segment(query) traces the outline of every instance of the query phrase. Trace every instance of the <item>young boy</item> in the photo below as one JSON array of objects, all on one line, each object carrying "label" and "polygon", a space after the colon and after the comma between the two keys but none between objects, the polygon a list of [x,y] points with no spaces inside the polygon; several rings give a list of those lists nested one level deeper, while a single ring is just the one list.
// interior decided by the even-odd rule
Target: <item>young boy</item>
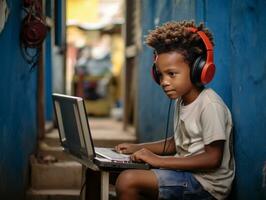
[{"label": "young boy", "polygon": [[220,97],[211,89],[205,88],[204,84],[210,82],[215,72],[215,68],[213,62],[213,43],[211,33],[201,24],[197,27],[193,21],[183,21],[181,22],[171,22],[163,25],[150,32],[146,39],[146,44],[154,49],[155,57],[153,69],[153,73],[155,80],[161,87],[169,98],[176,100],[174,120],[174,136],[167,138],[166,145],[164,140],[150,143],[134,144],[121,144],[116,146],[116,150],[120,152],[130,154],[133,161],[145,162],[150,164],[155,169],[147,170],[125,170],[118,177],[116,184],[117,195],[119,199],[178,199],[224,199],[228,196],[234,176],[235,168],[231,142],[232,121],[230,112]]}]

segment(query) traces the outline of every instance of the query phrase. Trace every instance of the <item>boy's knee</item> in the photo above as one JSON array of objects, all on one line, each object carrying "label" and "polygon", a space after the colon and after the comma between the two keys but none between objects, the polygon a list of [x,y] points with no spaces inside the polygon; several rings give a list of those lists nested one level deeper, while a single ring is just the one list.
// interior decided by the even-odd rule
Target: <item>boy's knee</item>
[{"label": "boy's knee", "polygon": [[116,181],[116,190],[122,192],[120,191],[125,191],[133,187],[134,187],[135,179],[136,181],[134,173],[132,170],[125,170],[127,171],[123,171],[118,177]]}]

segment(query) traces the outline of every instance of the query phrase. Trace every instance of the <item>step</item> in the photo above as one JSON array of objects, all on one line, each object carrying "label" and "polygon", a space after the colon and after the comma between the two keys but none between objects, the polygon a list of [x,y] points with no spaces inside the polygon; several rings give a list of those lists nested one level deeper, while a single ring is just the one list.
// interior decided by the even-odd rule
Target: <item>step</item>
[{"label": "step", "polygon": [[[121,121],[118,121],[112,118],[107,118],[93,117],[89,116],[88,119],[92,137],[95,142],[101,146],[101,142],[105,145],[111,146],[123,142],[136,142],[136,136],[134,127],[128,125],[126,129],[124,129]],[[48,145],[53,146],[60,146],[59,134],[58,130],[55,126],[54,129],[49,130],[51,131],[46,132],[45,137],[43,141]],[[110,141],[110,144],[107,143]]]},{"label": "step", "polygon": [[61,145],[59,137],[59,133],[57,128],[54,128],[48,132],[46,132],[43,140],[47,145],[52,146],[59,146]]},{"label": "step", "polygon": [[[29,189],[26,194],[26,200],[80,200],[80,190],[61,189],[45,190],[41,190]],[[110,191],[109,194],[109,200],[115,200],[117,199],[116,195],[114,191]]]},{"label": "step", "polygon": [[49,131],[53,130],[54,126],[54,122],[52,121],[46,121],[45,124],[45,132],[51,132]]},{"label": "step", "polygon": [[75,190],[71,189],[52,189],[40,190],[32,189],[32,188],[28,190],[26,196],[26,200],[79,200],[80,194],[80,190],[76,189]]},{"label": "step", "polygon": [[64,151],[62,146],[52,146],[48,145],[45,141],[40,141],[39,144],[38,156],[44,157],[48,155],[51,156],[55,157],[56,160],[61,161],[70,161],[72,160],[69,155],[69,154]]},{"label": "step", "polygon": [[[125,142],[136,143],[136,137],[134,133],[118,130],[120,129],[116,130],[105,128],[99,128],[95,129],[91,129],[92,139],[93,137],[94,146],[101,147],[113,147],[121,143]],[[48,133],[46,133],[44,140],[41,141],[40,146],[41,150],[47,151],[47,153],[51,153],[54,151],[60,150],[60,141],[58,131],[59,130],[55,129],[54,130]],[[58,152],[54,152],[56,154],[60,154],[57,156],[61,156],[62,155]]]},{"label": "step", "polygon": [[[95,144],[95,146],[101,146],[112,147],[123,142],[136,142],[136,138],[135,134],[129,131],[123,131],[119,129],[115,129],[103,128],[96,127],[98,128],[91,128],[91,132],[93,140]],[[53,130],[45,134],[45,138],[41,141],[51,147],[57,147],[61,145],[59,137],[59,134],[57,129],[53,129]]]},{"label": "step", "polygon": [[79,189],[81,188],[82,176],[82,165],[79,163],[75,161],[65,161],[50,163],[40,163],[36,158],[32,157],[31,160],[31,188],[36,189]]},{"label": "step", "polygon": [[[102,147],[113,147],[121,143],[127,142],[128,143],[136,143],[137,141],[136,135],[133,128],[129,128],[127,130],[123,130],[122,126],[121,126],[115,122],[114,120],[112,125],[112,121],[105,121],[99,122],[94,119],[93,118],[91,125],[91,132],[94,143],[95,146]],[[103,127],[102,124],[106,124]]]}]

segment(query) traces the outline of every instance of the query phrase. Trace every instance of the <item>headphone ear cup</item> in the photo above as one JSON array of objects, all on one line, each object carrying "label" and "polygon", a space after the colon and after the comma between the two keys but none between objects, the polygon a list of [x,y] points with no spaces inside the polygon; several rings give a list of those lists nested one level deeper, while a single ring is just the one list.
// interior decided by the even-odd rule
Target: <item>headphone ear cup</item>
[{"label": "headphone ear cup", "polygon": [[40,19],[39,19],[34,16],[27,15],[24,19],[22,28],[21,33],[21,38],[24,44],[28,47],[32,48],[36,48],[40,47],[46,36],[47,32],[47,27],[45,23],[45,22]]},{"label": "headphone ear cup", "polygon": [[204,67],[206,62],[205,58],[202,57],[204,56],[199,56],[194,62],[192,66],[191,73],[191,79],[192,83],[193,83],[200,86],[204,84],[201,81],[201,76],[202,70]]},{"label": "headphone ear cup", "polygon": [[155,63],[154,63],[151,70],[151,74],[153,79],[156,83],[160,85],[160,78],[157,70],[156,67]]}]

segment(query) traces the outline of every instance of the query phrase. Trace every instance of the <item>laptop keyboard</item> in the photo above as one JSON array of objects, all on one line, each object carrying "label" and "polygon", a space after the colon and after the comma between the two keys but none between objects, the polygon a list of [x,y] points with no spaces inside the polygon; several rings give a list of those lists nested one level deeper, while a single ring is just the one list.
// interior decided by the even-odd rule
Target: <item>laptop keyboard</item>
[{"label": "laptop keyboard", "polygon": [[113,161],[124,161],[122,162],[130,161],[130,157],[129,155],[121,154],[117,152],[113,149],[108,148],[104,148],[96,147],[95,150],[96,154],[97,154],[103,157]]}]

